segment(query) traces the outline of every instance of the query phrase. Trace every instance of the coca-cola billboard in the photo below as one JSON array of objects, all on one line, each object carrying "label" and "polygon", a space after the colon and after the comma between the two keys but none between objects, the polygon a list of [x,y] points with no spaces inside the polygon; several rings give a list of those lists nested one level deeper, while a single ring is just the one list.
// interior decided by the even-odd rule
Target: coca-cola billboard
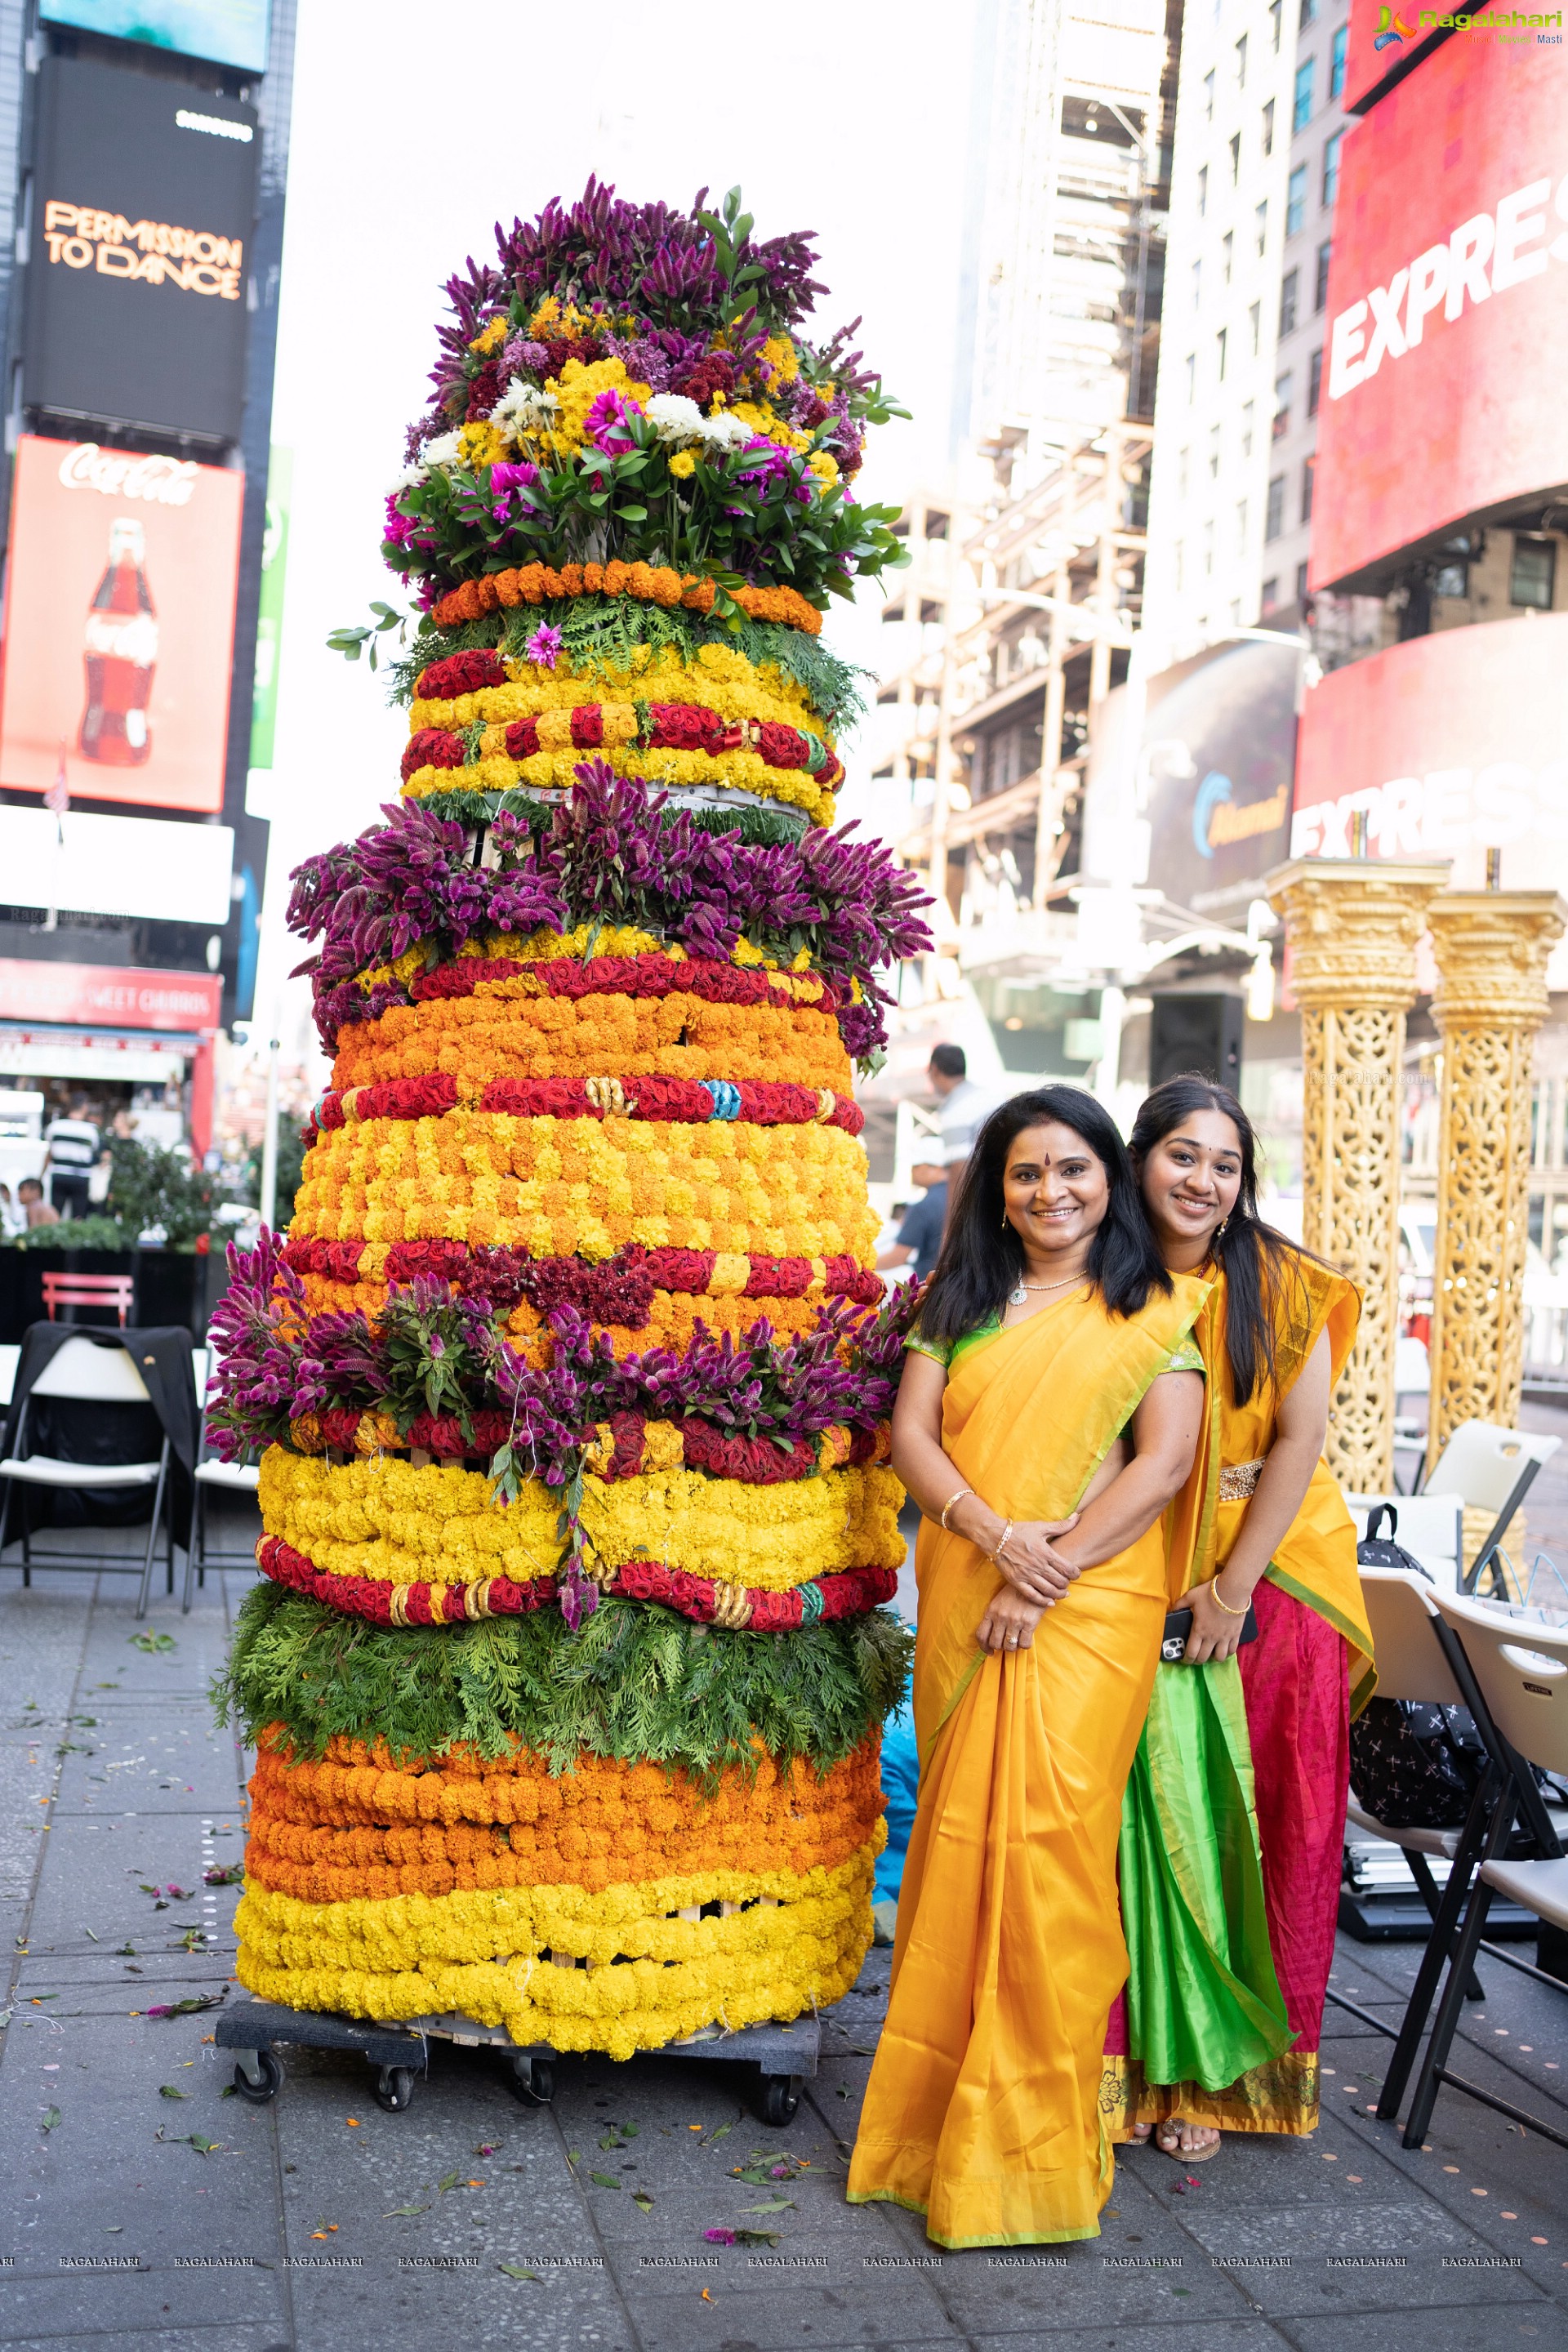
[{"label": "coca-cola billboard", "polygon": [[1333,234],[1310,555],[1312,588],[1386,584],[1376,569],[1408,548],[1434,549],[1445,533],[1568,479],[1568,49],[1540,45],[1534,31],[1513,48],[1455,34],[1344,134]]},{"label": "coca-cola billboard", "polygon": [[63,780],[70,800],[124,803],[216,814],[222,808],[243,486],[239,472],[137,453],[25,436],[16,453],[5,627],[0,672],[0,786],[47,794]]}]

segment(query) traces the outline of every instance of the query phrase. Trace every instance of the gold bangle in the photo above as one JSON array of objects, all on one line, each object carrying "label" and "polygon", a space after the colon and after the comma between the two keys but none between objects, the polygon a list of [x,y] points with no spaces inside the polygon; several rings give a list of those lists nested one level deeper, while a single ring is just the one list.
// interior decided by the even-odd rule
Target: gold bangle
[{"label": "gold bangle", "polygon": [[949,1531],[949,1514],[957,1502],[975,1490],[966,1486],[955,1491],[942,1509],[940,1516],[940,1526],[943,1531]]},{"label": "gold bangle", "polygon": [[1014,1530],[1015,1522],[1009,1519],[1005,1522],[1003,1533],[990,1557],[993,1563],[1001,1566],[1001,1555]]},{"label": "gold bangle", "polygon": [[1210,1593],[1215,1604],[1221,1609],[1222,1612],[1238,1618],[1245,1618],[1248,1612],[1250,1601],[1240,1608],[1234,1608],[1224,1601],[1217,1590],[1217,1576],[1210,1580]]}]

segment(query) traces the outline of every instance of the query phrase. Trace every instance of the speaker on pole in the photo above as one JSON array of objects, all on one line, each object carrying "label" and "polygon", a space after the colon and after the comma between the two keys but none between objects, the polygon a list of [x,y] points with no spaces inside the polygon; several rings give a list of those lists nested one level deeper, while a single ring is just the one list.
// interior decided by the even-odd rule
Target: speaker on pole
[{"label": "speaker on pole", "polygon": [[1226,993],[1169,993],[1154,996],[1151,1021],[1150,1082],[1152,1087],[1183,1073],[1199,1073],[1236,1091],[1239,1081],[1245,1003],[1239,995]]}]

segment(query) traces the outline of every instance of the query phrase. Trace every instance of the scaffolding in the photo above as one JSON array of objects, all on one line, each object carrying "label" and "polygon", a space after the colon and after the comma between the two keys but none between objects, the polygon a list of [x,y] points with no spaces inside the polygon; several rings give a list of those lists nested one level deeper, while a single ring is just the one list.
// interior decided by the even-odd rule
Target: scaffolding
[{"label": "scaffolding", "polygon": [[994,20],[987,174],[978,218],[970,420],[952,492],[911,496],[901,518],[910,565],[894,577],[882,618],[899,628],[897,649],[879,677],[879,769],[905,807],[900,855],[927,872],[937,905],[938,956],[970,963],[1026,913],[1041,932],[1076,869],[1084,784],[1107,695],[1125,673],[1141,615],[1169,147],[1180,15],[1173,0],[999,0]]}]

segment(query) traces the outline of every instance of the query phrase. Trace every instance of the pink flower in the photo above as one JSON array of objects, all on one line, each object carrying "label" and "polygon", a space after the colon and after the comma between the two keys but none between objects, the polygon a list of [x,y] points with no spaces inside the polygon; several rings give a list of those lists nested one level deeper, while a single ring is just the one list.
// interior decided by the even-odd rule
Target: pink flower
[{"label": "pink flower", "polygon": [[713,2228],[705,2231],[703,2234],[706,2242],[721,2245],[732,2245],[737,2242],[736,2234],[733,2231],[723,2228]]},{"label": "pink flower", "polygon": [[553,670],[564,645],[561,630],[548,625],[542,625],[526,645],[525,650],[529,660],[535,665]]},{"label": "pink flower", "polygon": [[530,461],[497,462],[490,469],[490,487],[493,493],[506,494],[517,488],[531,484],[539,478],[539,468]]},{"label": "pink flower", "polygon": [[612,389],[607,389],[597,397],[584,418],[584,441],[612,455],[625,454],[635,446],[635,439],[629,428],[629,410],[621,396]]}]

